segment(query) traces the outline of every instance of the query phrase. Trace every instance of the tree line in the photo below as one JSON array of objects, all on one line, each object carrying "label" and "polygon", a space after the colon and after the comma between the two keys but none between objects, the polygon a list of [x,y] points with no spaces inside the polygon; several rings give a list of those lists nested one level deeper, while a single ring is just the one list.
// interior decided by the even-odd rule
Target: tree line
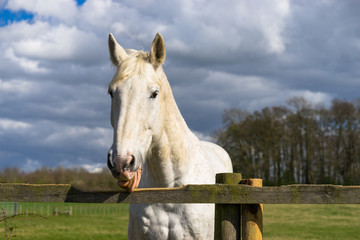
[{"label": "tree line", "polygon": [[0,182],[13,183],[25,183],[44,184],[42,183],[51,184],[70,184],[74,187],[84,191],[104,191],[119,190],[116,179],[112,177],[112,176],[108,169],[104,168],[101,172],[91,173],[82,168],[77,168],[69,169],[60,166],[56,168],[51,168],[43,167],[36,170],[32,172],[25,172],[20,170],[16,167],[12,168],[6,168],[0,171]]},{"label": "tree line", "polygon": [[229,154],[233,162],[234,172],[240,172],[246,177],[262,178],[267,185],[275,185],[297,183],[324,183],[349,185],[354,184],[360,184],[360,98],[352,101],[334,99],[329,107],[322,105],[314,105],[303,98],[297,97],[288,100],[286,105],[270,107],[266,107],[259,111],[250,112],[239,109],[233,109],[225,110],[223,116],[223,128],[214,133],[214,138]]},{"label": "tree line", "polygon": [[[334,99],[329,107],[322,105],[314,105],[303,98],[297,97],[288,100],[286,105],[270,107],[266,107],[259,111],[250,112],[239,109],[233,109],[225,110],[223,116],[223,127],[215,132],[213,136],[217,143],[223,147],[229,154],[233,163],[234,171],[241,173],[247,178],[262,178],[265,185],[276,185],[296,183],[324,183],[349,185],[353,184],[360,185],[360,98],[352,101]],[[92,173],[80,168],[71,169],[60,167],[54,168],[43,167],[33,172],[24,172],[15,167],[0,170],[0,182],[70,184],[84,191],[113,190],[118,190],[117,182],[105,167],[100,173]]]}]

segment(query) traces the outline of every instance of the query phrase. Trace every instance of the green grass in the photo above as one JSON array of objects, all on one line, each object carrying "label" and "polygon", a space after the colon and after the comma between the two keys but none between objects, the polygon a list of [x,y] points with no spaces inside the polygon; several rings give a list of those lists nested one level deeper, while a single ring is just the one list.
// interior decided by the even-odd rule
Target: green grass
[{"label": "green grass", "polygon": [[352,239],[360,239],[360,205],[264,205],[264,239],[270,240],[301,239],[322,239],[326,240],[345,239],[350,240]]},{"label": "green grass", "polygon": [[[26,216],[15,218],[10,224],[16,224],[19,228],[15,230],[17,237],[13,239],[49,239],[53,240],[62,239],[92,240],[90,239],[127,239],[128,209],[128,205],[118,204],[49,204],[50,216],[47,217],[47,204],[35,203],[30,203],[26,204],[22,204],[22,210],[41,212],[49,219],[46,220],[39,217],[34,217]],[[269,240],[314,239],[359,239],[360,235],[360,205],[264,205],[264,239]],[[73,209],[73,216],[52,216],[52,208],[58,208],[60,212],[68,210],[71,205]],[[3,239],[4,233],[4,225],[0,222],[0,239]]]},{"label": "green grass", "polygon": [[[128,211],[128,205],[122,204],[49,204],[50,211],[50,216],[47,216],[47,208],[48,204],[34,203],[22,204],[23,213],[24,211],[40,213],[41,209],[43,214],[47,219],[35,216],[23,216],[17,217],[11,220],[10,224],[19,226],[15,231],[16,239],[45,239],[58,240],[63,239],[76,240],[87,239],[92,240],[99,239],[127,239]],[[52,216],[52,210],[56,208],[61,212],[69,210],[71,205],[73,209],[73,216],[68,216],[64,215]],[[4,233],[4,224],[0,223],[0,239],[3,239]]]}]

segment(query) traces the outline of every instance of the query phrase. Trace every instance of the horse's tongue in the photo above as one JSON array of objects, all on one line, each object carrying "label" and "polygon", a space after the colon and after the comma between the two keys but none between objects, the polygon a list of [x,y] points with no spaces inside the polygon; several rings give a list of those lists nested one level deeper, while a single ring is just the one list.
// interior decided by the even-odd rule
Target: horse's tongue
[{"label": "horse's tongue", "polygon": [[123,179],[118,180],[118,186],[125,189],[129,192],[133,192],[135,188],[137,188],[139,184],[141,177],[141,165],[135,173],[134,171],[133,177],[131,179],[127,180],[121,180]]}]

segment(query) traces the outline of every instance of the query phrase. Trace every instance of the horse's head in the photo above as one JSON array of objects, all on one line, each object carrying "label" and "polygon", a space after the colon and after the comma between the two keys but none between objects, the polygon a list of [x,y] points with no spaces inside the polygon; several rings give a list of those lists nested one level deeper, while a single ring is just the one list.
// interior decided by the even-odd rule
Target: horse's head
[{"label": "horse's head", "polygon": [[160,121],[161,115],[161,77],[163,73],[161,66],[165,58],[165,46],[164,41],[161,35],[157,34],[152,44],[150,53],[146,53],[141,51],[129,50],[125,51],[116,41],[111,33],[108,42],[110,55],[112,63],[117,67],[117,71],[109,86],[109,93],[111,97],[111,124],[113,128],[113,144],[108,153],[108,166],[114,177],[118,179],[119,186],[124,188],[131,192],[137,187],[140,181],[141,171],[141,166],[145,160],[145,156],[151,145],[153,138],[157,136],[161,130]]}]

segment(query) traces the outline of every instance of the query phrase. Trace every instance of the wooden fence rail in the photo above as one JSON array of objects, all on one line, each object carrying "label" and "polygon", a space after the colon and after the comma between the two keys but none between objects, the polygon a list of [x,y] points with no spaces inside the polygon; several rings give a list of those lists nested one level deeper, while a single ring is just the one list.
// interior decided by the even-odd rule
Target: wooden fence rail
[{"label": "wooden fence rail", "polygon": [[84,192],[66,184],[22,184],[0,183],[0,202],[66,202],[89,203],[215,203],[215,239],[241,239],[245,240],[256,239],[262,239],[262,208],[261,204],[360,204],[360,186],[318,185],[291,185],[276,187],[261,187],[261,181],[252,179],[248,180],[241,180],[241,174],[233,174],[228,173],[217,175],[217,184],[191,185],[187,185],[176,188],[159,188],[137,189],[131,194],[122,191],[96,192]]},{"label": "wooden fence rail", "polygon": [[13,201],[24,202],[67,202],[90,203],[206,203],[229,204],[360,204],[360,186],[319,185],[291,185],[276,187],[254,187],[238,184],[189,185],[187,185],[177,188],[159,188],[137,189],[131,194],[121,191],[115,192],[87,192],[81,191],[66,184],[22,184],[0,183],[0,201],[5,202]]}]

